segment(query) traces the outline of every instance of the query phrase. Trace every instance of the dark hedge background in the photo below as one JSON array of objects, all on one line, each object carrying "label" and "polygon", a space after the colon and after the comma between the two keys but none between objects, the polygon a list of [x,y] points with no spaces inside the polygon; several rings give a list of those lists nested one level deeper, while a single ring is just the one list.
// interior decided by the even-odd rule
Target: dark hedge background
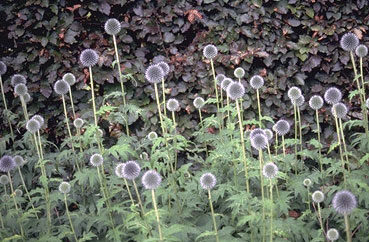
[{"label": "dark hedge background", "polygon": [[[136,135],[142,136],[157,128],[156,106],[153,100],[153,88],[144,78],[144,69],[156,58],[166,60],[173,70],[167,80],[168,96],[175,97],[180,101],[182,109],[179,119],[179,125],[186,136],[197,126],[198,114],[191,103],[198,94],[205,98],[213,92],[209,64],[202,56],[202,48],[211,42],[221,50],[215,61],[216,72],[232,77],[234,68],[241,66],[246,70],[245,85],[247,90],[243,105],[247,116],[254,117],[257,110],[254,91],[249,88],[248,81],[253,74],[263,75],[267,83],[261,94],[263,114],[277,119],[282,116],[293,119],[293,112],[285,90],[294,85],[301,87],[307,100],[314,94],[323,94],[328,86],[338,86],[344,93],[346,103],[349,91],[353,89],[353,74],[348,53],[339,48],[339,39],[346,32],[351,31],[358,35],[361,43],[368,45],[369,4],[367,0],[344,1],[324,0],[290,0],[274,1],[262,0],[238,1],[217,0],[177,1],[173,0],[149,1],[104,0],[94,1],[2,0],[0,4],[0,47],[1,59],[8,65],[8,71],[4,76],[6,94],[12,111],[22,116],[20,102],[14,95],[10,83],[11,74],[19,73],[27,76],[29,89],[33,100],[29,105],[30,113],[41,113],[48,121],[50,136],[57,137],[64,133],[61,99],[52,91],[53,83],[68,71],[74,73],[78,79],[73,91],[78,114],[88,116],[91,108],[87,102],[89,98],[87,70],[79,63],[79,53],[86,48],[94,48],[100,55],[99,65],[93,68],[99,104],[103,95],[120,88],[115,71],[111,69],[114,51],[111,37],[104,32],[103,26],[106,20],[113,17],[122,22],[123,29],[117,37],[124,74],[132,74],[135,80],[127,80],[125,84],[128,94],[128,101],[146,109],[151,122],[145,122],[131,118],[131,130],[136,130]],[[302,109],[305,124],[314,124],[313,111],[305,104]],[[360,112],[360,107],[356,104],[349,115],[357,116],[356,111]],[[326,139],[331,133],[329,125],[323,125]],[[364,72],[368,73],[368,61],[364,61]],[[329,109],[324,109],[325,119],[328,121]],[[208,114],[215,109],[207,105]]]}]

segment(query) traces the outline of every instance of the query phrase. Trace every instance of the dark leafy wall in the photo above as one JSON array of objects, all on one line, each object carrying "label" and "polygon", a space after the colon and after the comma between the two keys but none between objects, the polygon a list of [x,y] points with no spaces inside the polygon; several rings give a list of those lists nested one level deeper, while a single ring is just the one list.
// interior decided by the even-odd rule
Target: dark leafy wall
[{"label": "dark leafy wall", "polygon": [[[153,100],[153,87],[144,80],[144,69],[155,59],[164,59],[172,66],[172,71],[167,81],[168,95],[180,100],[182,110],[179,121],[183,131],[190,133],[197,123],[197,113],[192,104],[194,97],[200,95],[206,98],[213,93],[209,64],[202,56],[202,50],[205,45],[211,43],[217,46],[220,52],[215,61],[216,72],[232,77],[234,68],[241,66],[247,71],[244,83],[247,89],[243,105],[247,117],[254,117],[257,109],[254,91],[249,88],[248,79],[255,74],[260,74],[266,79],[266,85],[262,91],[262,113],[276,119],[282,116],[291,118],[293,113],[285,91],[293,84],[301,87],[307,100],[313,94],[322,94],[328,86],[339,86],[346,98],[354,84],[349,55],[339,47],[339,39],[347,31],[355,32],[363,44],[368,44],[369,5],[367,0],[344,1],[324,0],[293,0],[275,1],[261,0],[239,1],[215,0],[177,1],[173,0],[149,1],[102,0],[98,1],[58,1],[38,0],[16,1],[2,0],[0,4],[0,45],[1,59],[8,65],[8,71],[3,78],[11,110],[15,113],[21,113],[21,107],[10,86],[10,76],[17,72],[27,76],[29,89],[33,100],[30,105],[31,113],[42,113],[49,121],[50,132],[62,132],[62,110],[59,97],[53,93],[52,84],[67,72],[73,72],[79,80],[73,88],[79,115],[89,115],[88,70],[83,68],[78,59],[81,51],[86,48],[94,48],[100,55],[98,66],[92,68],[97,86],[98,102],[102,102],[103,95],[119,88],[116,72],[112,70],[114,51],[111,37],[104,32],[103,26],[106,20],[113,17],[122,22],[123,29],[117,37],[124,74],[132,74],[134,78],[125,82],[129,102],[146,108],[150,122],[145,123],[131,119],[131,129],[136,129],[138,135],[144,135],[158,121]],[[302,109],[305,124],[313,123],[313,112],[305,104]],[[360,112],[360,107],[356,104],[350,115]],[[215,109],[208,105],[206,110],[210,113]],[[364,70],[367,74],[368,65],[364,60]],[[326,117],[330,114],[327,109],[322,111]],[[329,128],[324,131],[329,135]]]}]

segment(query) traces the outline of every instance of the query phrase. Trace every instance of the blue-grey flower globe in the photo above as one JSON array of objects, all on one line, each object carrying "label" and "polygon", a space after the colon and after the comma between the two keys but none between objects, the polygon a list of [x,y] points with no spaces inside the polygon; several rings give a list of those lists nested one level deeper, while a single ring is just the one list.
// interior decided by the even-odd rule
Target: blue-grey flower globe
[{"label": "blue-grey flower globe", "polygon": [[104,160],[102,156],[103,155],[97,154],[93,154],[90,158],[90,164],[96,167],[100,166],[102,165]]},{"label": "blue-grey flower globe", "polygon": [[303,95],[301,95],[296,99],[291,99],[292,104],[297,106],[298,107],[302,106],[305,102],[305,99]]},{"label": "blue-grey flower globe", "polygon": [[331,109],[332,115],[340,119],[342,119],[346,117],[348,110],[345,104],[344,104],[340,102],[335,104],[334,104]]},{"label": "blue-grey flower globe", "polygon": [[267,137],[269,142],[271,142],[273,138],[273,132],[269,129],[264,129],[264,131]]},{"label": "blue-grey flower globe", "polygon": [[176,98],[172,98],[168,100],[167,103],[167,109],[172,112],[177,111],[179,111],[180,110],[180,106],[178,100],[174,99]]},{"label": "blue-grey flower globe", "polygon": [[26,79],[23,75],[17,74],[16,74],[12,76],[11,79],[11,84],[14,88],[17,84],[23,83],[21,84],[25,84],[27,83]]},{"label": "blue-grey flower globe", "polygon": [[68,83],[69,82],[67,82],[63,80],[58,80],[54,85],[54,91],[59,95],[64,95],[68,92],[70,87]]},{"label": "blue-grey flower globe", "polygon": [[9,183],[9,179],[7,175],[1,175],[0,178],[0,184],[5,185],[7,185]]},{"label": "blue-grey flower globe", "polygon": [[40,130],[41,126],[40,128],[40,123],[35,119],[31,119],[26,123],[26,127],[27,131],[33,134]]},{"label": "blue-grey flower globe", "polygon": [[76,81],[76,80],[75,76],[71,73],[67,73],[63,75],[62,80],[66,81],[70,86],[74,85]]},{"label": "blue-grey flower globe", "polygon": [[357,207],[357,202],[356,198],[350,191],[346,190],[341,190],[343,191],[337,191],[332,200],[332,204],[335,211],[341,214],[346,215],[351,213],[353,209]]},{"label": "blue-grey flower globe", "polygon": [[44,119],[41,115],[37,115],[37,114],[33,116],[32,119],[34,119],[39,122],[41,128],[44,124]]},{"label": "blue-grey flower globe", "polygon": [[155,140],[158,136],[156,132],[155,131],[151,131],[153,132],[150,132],[147,136],[150,141],[151,141]]},{"label": "blue-grey flower globe", "polygon": [[6,172],[4,173],[9,172],[15,168],[16,168],[16,164],[14,160],[11,156],[5,155],[0,159],[0,171],[4,172]]},{"label": "blue-grey flower globe", "polygon": [[203,53],[204,57],[208,59],[212,59],[216,57],[218,53],[218,51],[216,47],[216,46],[210,44],[204,47],[206,48],[203,49]]},{"label": "blue-grey flower globe", "polygon": [[116,175],[121,178],[124,178],[122,172],[122,170],[125,165],[124,163],[120,163],[116,165],[115,170],[114,170]]},{"label": "blue-grey flower globe", "polygon": [[218,74],[215,79],[217,84],[217,85],[221,85],[222,81],[227,77],[223,74]]},{"label": "blue-grey flower globe", "polygon": [[73,125],[78,129],[82,128],[82,127],[84,124],[84,120],[80,118],[76,118],[73,122]]},{"label": "blue-grey flower globe", "polygon": [[241,83],[237,82],[232,82],[227,88],[227,94],[231,100],[236,100],[243,97],[245,93],[245,89],[243,85]]},{"label": "blue-grey flower globe", "polygon": [[324,101],[322,97],[318,95],[315,95],[311,97],[309,101],[309,105],[313,110],[317,110],[321,108],[322,108],[322,107],[324,103]]},{"label": "blue-grey flower globe", "polygon": [[123,177],[129,180],[131,180],[135,179],[139,176],[141,169],[139,164],[135,161],[132,161],[132,160],[125,163],[125,166],[122,167],[122,173]]},{"label": "blue-grey flower globe", "polygon": [[71,187],[70,183],[66,182],[61,182],[59,186],[59,191],[64,194],[66,194],[70,192]]},{"label": "blue-grey flower globe", "polygon": [[91,49],[86,49],[82,51],[80,55],[80,60],[83,66],[87,67],[91,67],[97,64],[99,59],[99,56],[96,51],[95,51]]},{"label": "blue-grey flower globe", "polygon": [[7,68],[6,64],[2,61],[0,61],[0,76],[5,74],[7,70]]},{"label": "blue-grey flower globe", "polygon": [[16,155],[13,157],[14,161],[15,162],[17,167],[22,167],[25,163],[25,162],[22,156],[18,155]]},{"label": "blue-grey flower globe", "polygon": [[252,130],[251,131],[249,135],[250,140],[251,139],[257,134],[259,134],[266,135],[265,131],[263,129],[259,128],[256,128]]},{"label": "blue-grey flower globe", "polygon": [[201,97],[196,97],[193,102],[194,107],[198,109],[200,109],[204,106],[205,100]]},{"label": "blue-grey flower globe", "polygon": [[250,86],[254,89],[261,89],[259,88],[263,87],[264,83],[264,79],[259,75],[255,75],[251,77],[250,82]]},{"label": "blue-grey flower globe", "polygon": [[277,134],[281,136],[285,135],[289,132],[290,128],[290,124],[285,120],[280,120],[273,126],[275,127],[273,127]]},{"label": "blue-grey flower globe", "polygon": [[121,24],[120,23],[117,19],[113,18],[111,18],[107,20],[104,25],[105,32],[110,35],[116,35],[120,32],[121,28]]},{"label": "blue-grey flower globe", "polygon": [[307,187],[310,187],[312,183],[311,179],[307,178],[303,180],[303,185]]},{"label": "blue-grey flower globe", "polygon": [[279,168],[278,170],[278,167],[272,162],[268,162],[270,163],[265,164],[263,168],[263,171],[262,172],[265,177],[269,179],[271,179],[277,176]]},{"label": "blue-grey flower globe", "polygon": [[23,95],[23,98],[26,103],[30,102],[31,101],[31,97],[29,93],[25,93],[27,94]]},{"label": "blue-grey flower globe", "polygon": [[166,62],[162,61],[156,64],[157,65],[162,69],[162,70],[164,74],[164,76],[167,76],[168,75],[170,71],[170,67]]},{"label": "blue-grey flower globe", "polygon": [[341,101],[342,97],[342,94],[340,90],[334,87],[330,87],[332,88],[327,89],[324,95],[325,102],[332,105],[337,103]]},{"label": "blue-grey flower globe", "polygon": [[234,76],[239,79],[243,78],[245,74],[245,70],[241,67],[239,67],[235,69],[234,72]]},{"label": "blue-grey flower globe", "polygon": [[355,49],[359,44],[359,40],[357,36],[353,33],[347,33],[343,35],[340,41],[340,47],[346,51],[354,51]]},{"label": "blue-grey flower globe", "polygon": [[319,191],[315,191],[312,195],[312,200],[316,203],[321,203],[323,202],[325,197],[323,192]]},{"label": "blue-grey flower globe", "polygon": [[150,171],[146,171],[142,177],[142,183],[145,189],[152,189],[150,190],[156,189],[158,188],[160,184],[162,179],[159,173],[154,170],[148,170]]},{"label": "blue-grey flower globe", "polygon": [[206,190],[210,190],[214,188],[216,184],[216,177],[211,173],[204,173],[200,178],[200,184],[202,188]]},{"label": "blue-grey flower globe", "polygon": [[326,236],[329,241],[335,241],[339,239],[339,234],[338,230],[334,228],[329,228],[331,229],[328,229]]},{"label": "blue-grey flower globe", "polygon": [[358,45],[355,50],[355,54],[359,57],[361,58],[365,57],[368,53],[368,48],[364,45],[360,44],[362,45]]},{"label": "blue-grey flower globe", "polygon": [[26,85],[22,83],[20,83],[16,85],[14,89],[14,92],[19,96],[24,96],[28,91],[28,89]]},{"label": "blue-grey flower globe", "polygon": [[225,91],[226,91],[228,87],[233,81],[231,78],[225,78],[221,83],[221,88]]},{"label": "blue-grey flower globe", "polygon": [[292,87],[288,90],[288,93],[287,93],[290,100],[295,100],[299,98],[302,94],[301,89],[297,87],[294,86]]},{"label": "blue-grey flower globe", "polygon": [[268,140],[265,134],[262,134],[260,133],[255,135],[251,138],[250,136],[251,144],[251,146],[256,149],[259,150],[265,149],[266,148],[268,144]]},{"label": "blue-grey flower globe", "polygon": [[21,197],[23,195],[23,191],[19,189],[15,189],[14,192],[16,197]]},{"label": "blue-grey flower globe", "polygon": [[160,83],[163,78],[164,78],[164,72],[162,68],[160,66],[156,65],[151,65],[146,69],[145,74],[145,78],[151,83]]}]

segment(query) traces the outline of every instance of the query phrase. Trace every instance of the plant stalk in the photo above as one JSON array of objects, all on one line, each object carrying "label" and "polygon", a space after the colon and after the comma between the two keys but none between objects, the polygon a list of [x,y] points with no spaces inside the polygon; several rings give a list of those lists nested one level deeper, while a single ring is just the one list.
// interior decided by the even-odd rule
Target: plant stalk
[{"label": "plant stalk", "polygon": [[[30,203],[31,203],[32,209],[35,210],[35,208],[32,201],[28,190],[26,185],[21,171],[19,165],[18,167],[18,172],[20,176],[21,180],[23,186],[25,191]],[[36,211],[35,212],[36,218],[39,219],[39,218]]]},{"label": "plant stalk", "polygon": [[320,169],[321,173],[323,171],[322,162],[321,146],[320,131],[319,116],[318,110],[316,110],[316,119],[317,129],[317,133],[319,145],[319,159]]},{"label": "plant stalk", "polygon": [[70,225],[72,232],[74,236],[76,242],[78,241],[78,239],[75,232],[71,218],[68,207],[67,202],[66,192],[65,194],[64,192],[64,199],[66,211]]},{"label": "plant stalk", "polygon": [[208,195],[209,203],[211,211],[213,223],[214,229],[216,236],[216,241],[219,242],[219,238],[218,235],[216,222],[215,215],[214,211],[211,197],[211,193],[209,189],[208,190]]},{"label": "plant stalk", "polygon": [[157,223],[159,235],[160,241],[164,241],[163,238],[161,229],[160,225],[160,221],[159,212],[157,206],[155,195],[155,193],[154,189],[151,190],[152,194],[152,199],[155,212],[156,216]]},{"label": "plant stalk", "polygon": [[346,234],[346,238],[347,242],[352,242],[352,235],[350,227],[349,218],[348,220],[348,216],[346,213],[344,216],[345,226]]},{"label": "plant stalk", "polygon": [[98,126],[98,124],[96,112],[95,96],[94,91],[94,85],[92,72],[92,68],[90,67],[89,66],[90,80],[90,84],[92,99],[93,106],[94,122],[95,126]]},{"label": "plant stalk", "polygon": [[3,100],[4,104],[4,109],[5,109],[8,122],[11,134],[12,139],[14,142],[14,134],[12,126],[10,119],[8,115],[8,111],[7,104],[4,92],[3,84],[1,74],[0,76],[0,84],[2,95]]},{"label": "plant stalk", "polygon": [[217,104],[217,111],[219,114],[219,102],[218,93],[216,79],[214,67],[213,59],[210,59],[211,67],[213,76],[214,84],[215,91]]}]

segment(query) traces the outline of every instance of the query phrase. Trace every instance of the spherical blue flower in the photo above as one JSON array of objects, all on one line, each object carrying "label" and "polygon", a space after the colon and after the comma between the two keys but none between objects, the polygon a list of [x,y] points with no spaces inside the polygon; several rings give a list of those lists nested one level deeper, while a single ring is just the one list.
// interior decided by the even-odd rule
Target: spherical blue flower
[{"label": "spherical blue flower", "polygon": [[0,171],[4,172],[8,172],[14,169],[15,167],[16,169],[16,164],[14,160],[11,156],[5,155],[0,159]]},{"label": "spherical blue flower", "polygon": [[161,177],[159,173],[153,170],[150,170],[146,172],[145,173],[142,177],[142,183],[146,190],[147,189],[153,189],[151,190],[158,188],[161,182]]},{"label": "spherical blue flower", "polygon": [[211,173],[204,173],[200,178],[200,184],[203,189],[207,190],[211,190],[216,184],[216,177]]},{"label": "spherical blue flower", "polygon": [[96,51],[95,51],[91,49],[86,49],[82,51],[80,55],[80,60],[83,66],[87,67],[91,67],[97,64],[99,59],[99,56]]},{"label": "spherical blue flower", "polygon": [[116,35],[120,32],[121,28],[121,24],[120,23],[117,19],[113,18],[106,20],[104,27],[106,33],[110,35]]},{"label": "spherical blue flower", "polygon": [[336,211],[337,212],[341,214],[349,214],[351,213],[353,209],[357,207],[357,203],[356,198],[351,192],[346,190],[341,190],[343,191],[336,192],[336,193],[333,198],[332,203],[333,207]]}]

